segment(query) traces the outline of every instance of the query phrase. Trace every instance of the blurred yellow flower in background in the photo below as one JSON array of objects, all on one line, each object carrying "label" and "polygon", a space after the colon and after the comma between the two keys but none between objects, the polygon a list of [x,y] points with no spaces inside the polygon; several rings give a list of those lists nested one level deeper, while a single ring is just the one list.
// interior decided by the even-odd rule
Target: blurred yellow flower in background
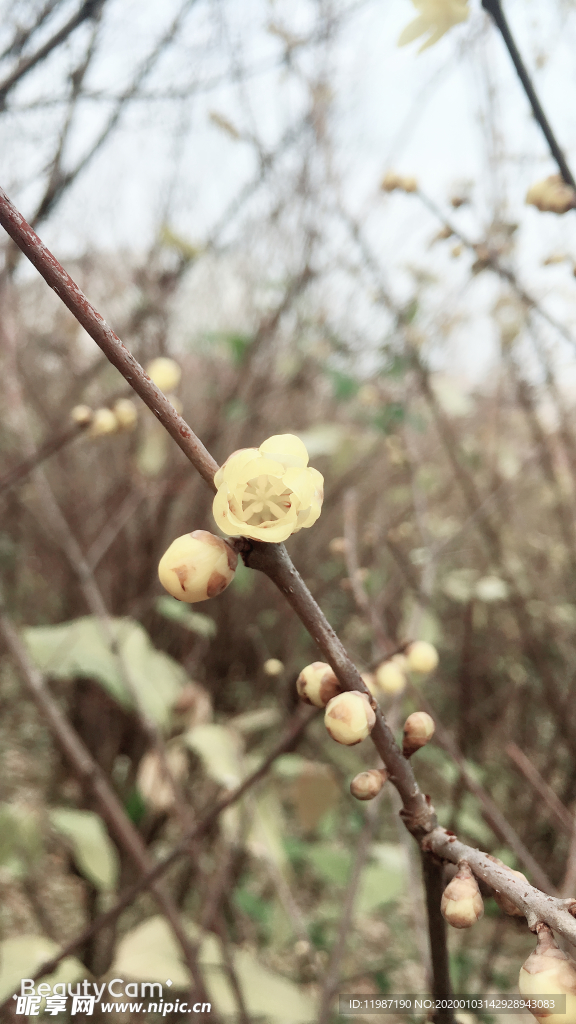
[{"label": "blurred yellow flower in background", "polygon": [[433,45],[453,26],[466,20],[469,15],[468,0],[411,0],[420,14],[413,21],[408,24],[399,37],[398,45],[403,47],[426,33],[430,33],[429,38],[420,48],[420,52]]},{"label": "blurred yellow flower in background", "polygon": [[218,527],[229,536],[245,536],[253,539],[276,543],[284,541],[292,534],[313,524],[319,518],[323,497],[323,477],[318,471],[308,466],[308,453],[302,441],[292,433],[271,436],[257,448],[241,449],[233,453],[215,475],[214,482],[218,490],[213,502],[213,514]]}]

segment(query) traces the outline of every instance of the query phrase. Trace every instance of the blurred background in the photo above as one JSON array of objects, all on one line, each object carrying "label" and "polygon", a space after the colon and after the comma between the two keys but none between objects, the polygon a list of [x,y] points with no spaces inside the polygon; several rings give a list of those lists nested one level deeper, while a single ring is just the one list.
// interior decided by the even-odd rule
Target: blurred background
[{"label": "blurred background", "polygon": [[[575,394],[576,266],[573,219],[525,205],[527,189],[556,171],[498,33],[475,0],[466,19],[428,49],[396,43],[416,11],[410,0],[187,0],[183,3],[2,0],[0,7],[0,183],[139,361],[168,357],[182,370],[163,386],[215,459],[285,431],[299,434],[327,484],[321,519],[286,542],[291,558],[362,672],[371,670],[407,640],[429,640],[440,653],[439,669],[380,699],[398,734],[406,714],[426,705],[439,723],[436,740],[414,758],[417,776],[445,825],[549,889],[573,896],[576,883],[576,717],[571,699],[576,669]],[[73,408],[111,409],[131,391],[47,286],[3,237],[0,305],[0,573],[6,610],[60,707],[102,769],[153,857],[163,856],[209,805],[260,763],[296,709],[295,679],[319,651],[269,580],[241,566],[226,593],[192,609],[161,593],[157,563],[173,538],[195,529],[213,530],[210,492],[141,401],[109,434],[73,424]],[[373,815],[348,794],[353,775],[376,764],[370,743],[348,750],[330,741],[318,716],[237,809],[226,813],[188,860],[168,873],[169,888],[188,926],[219,937],[222,949],[208,971],[213,1001],[230,1021],[336,1020],[322,995],[330,969],[336,991],[373,994],[426,991],[427,949],[418,855],[386,787]],[[0,673],[0,999],[112,901],[136,875],[55,744],[4,645]],[[567,160],[576,166],[575,76],[576,6],[571,0],[507,0],[506,14]],[[506,916],[488,895],[484,919],[469,931],[448,935],[456,992],[516,991],[518,969],[534,942],[523,920]],[[66,979],[116,976],[155,981],[155,951],[169,947],[164,922],[147,894],[61,968]],[[175,947],[171,972],[185,990],[187,974]],[[244,1004],[224,966],[232,949]],[[352,893],[345,939],[339,942],[346,892]],[[43,450],[47,456],[32,473],[18,468]],[[117,1020],[142,1019],[119,1009]]]}]

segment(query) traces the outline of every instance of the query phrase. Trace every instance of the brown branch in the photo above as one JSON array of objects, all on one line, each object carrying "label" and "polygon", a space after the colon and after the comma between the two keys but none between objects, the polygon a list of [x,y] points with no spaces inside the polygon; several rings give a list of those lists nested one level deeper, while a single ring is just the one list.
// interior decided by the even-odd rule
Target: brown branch
[{"label": "brown branch", "polygon": [[511,740],[505,747],[506,752],[540,796],[560,827],[570,838],[573,834],[574,826],[573,817],[564,806],[554,791],[545,780],[523,751]]},{"label": "brown branch", "polygon": [[120,340],[10,201],[4,191],[0,187],[0,224],[101,349],[109,360],[118,370],[159,420],[206,482],[214,490],[213,477],[218,465],[166,397],[149,378],[142,367]]},{"label": "brown branch", "polygon": [[[451,997],[451,987],[446,930],[446,925],[440,909],[444,887],[443,870],[443,864],[422,852],[422,866],[425,888],[428,925],[432,967],[432,993],[435,999],[445,999]],[[445,1021],[454,1022],[454,1016],[451,1010],[446,1014],[436,1015],[432,1018],[436,1022]]]},{"label": "brown branch", "polygon": [[47,459],[65,447],[82,433],[89,424],[75,424],[63,432],[45,442],[34,454],[6,473],[0,480],[0,494],[25,480],[31,472]]}]

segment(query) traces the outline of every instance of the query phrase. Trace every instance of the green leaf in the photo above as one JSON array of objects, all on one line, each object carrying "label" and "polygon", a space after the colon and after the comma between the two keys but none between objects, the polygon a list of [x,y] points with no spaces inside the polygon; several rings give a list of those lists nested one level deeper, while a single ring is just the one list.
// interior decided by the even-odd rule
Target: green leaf
[{"label": "green leaf", "polygon": [[326,370],[327,375],[331,381],[333,390],[333,396],[338,400],[346,401],[354,397],[358,391],[359,385],[358,381],[348,375],[337,370]]},{"label": "green leaf", "polygon": [[369,914],[380,906],[398,898],[404,890],[407,882],[407,873],[406,856],[402,847],[394,844],[376,843],[371,846],[371,853],[377,863],[368,864],[364,869],[355,905],[356,914]]},{"label": "green leaf", "polygon": [[199,756],[208,775],[218,783],[228,789],[232,789],[239,785],[243,776],[243,743],[240,735],[226,726],[215,724],[204,724],[195,727],[184,734],[183,739],[185,744]]},{"label": "green leaf", "polygon": [[188,630],[206,638],[211,638],[215,636],[217,631],[217,626],[214,620],[208,615],[194,611],[189,605],[165,594],[157,598],[155,604],[156,611],[164,617],[179,624]]},{"label": "green leaf", "polygon": [[389,402],[381,407],[377,414],[370,419],[371,425],[386,435],[392,433],[396,426],[404,420],[405,416],[405,408],[401,403],[395,402]]},{"label": "green leaf", "polygon": [[350,852],[331,843],[317,843],[310,846],[307,853],[307,860],[322,879],[328,883],[342,887],[346,885],[349,876],[352,860]]},{"label": "green leaf", "polygon": [[283,840],[283,820],[284,816],[279,798],[273,790],[269,788],[268,792],[260,793],[256,796],[252,795],[251,806],[252,823],[247,842],[247,846],[255,856],[264,858],[272,863],[283,872],[289,865],[288,859]]},{"label": "green leaf", "polygon": [[99,891],[109,891],[115,888],[119,872],[119,866],[117,852],[99,816],[92,812],[62,808],[56,808],[49,812],[50,819],[54,828],[64,836],[70,843],[78,869]]},{"label": "green leaf", "polygon": [[185,672],[172,658],[154,648],[144,628],[137,622],[129,618],[108,618],[107,623],[116,651],[112,652],[104,625],[95,617],[87,616],[60,625],[25,628],[22,632],[23,640],[35,664],[45,673],[59,679],[89,678],[98,681],[111,696],[126,708],[134,708],[133,698],[125,682],[127,676],[137,697],[141,711],[161,727],[168,727],[170,720],[170,710],[187,679]]},{"label": "green leaf", "polygon": [[[20,993],[20,983],[23,978],[31,978],[42,964],[49,960],[58,952],[60,947],[56,942],[39,935],[23,935],[0,942],[0,1002],[16,992]],[[86,969],[80,961],[73,957],[67,957],[59,965],[54,973],[41,980],[52,986],[59,983],[74,983],[86,975]]]},{"label": "green leaf", "polygon": [[19,874],[24,873],[40,858],[43,850],[43,844],[42,833],[38,816],[30,806],[13,804],[2,804],[0,808],[0,865],[7,866]]}]

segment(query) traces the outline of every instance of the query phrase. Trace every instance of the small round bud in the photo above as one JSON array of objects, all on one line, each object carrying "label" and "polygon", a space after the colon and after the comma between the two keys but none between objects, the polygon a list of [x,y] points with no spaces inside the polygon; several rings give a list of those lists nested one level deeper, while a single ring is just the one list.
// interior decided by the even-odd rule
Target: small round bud
[{"label": "small round bud", "polygon": [[465,860],[459,862],[457,873],[444,891],[441,902],[441,912],[446,921],[452,926],[459,929],[470,927],[482,917],[484,912],[483,902],[478,885],[469,865]]},{"label": "small round bud", "polygon": [[[494,899],[502,911],[509,916],[515,916],[524,917],[524,913],[516,906],[508,896],[495,890],[493,890]],[[526,876],[521,872],[508,868],[509,871],[523,882],[527,883]]]},{"label": "small round bud", "polygon": [[325,708],[330,700],[342,692],[342,688],[334,672],[328,664],[321,662],[314,662],[304,668],[298,678],[296,684],[298,695],[304,702],[320,708]]},{"label": "small round bud", "polygon": [[536,948],[528,957],[520,970],[519,981],[519,990],[521,995],[536,1000],[539,996],[553,994],[566,995],[566,1008],[564,1013],[552,1013],[543,1009],[540,1015],[534,1010],[534,1017],[543,1024],[557,1024],[576,1019],[576,963],[564,952],[559,948],[548,925],[541,923],[537,925],[538,935],[538,943]]},{"label": "small round bud", "polygon": [[114,404],[113,411],[122,430],[131,431],[136,426],[138,415],[135,404],[129,399],[120,399]]},{"label": "small round bud", "polygon": [[326,707],[325,722],[327,730],[333,739],[344,745],[354,745],[365,739],[371,731],[376,721],[376,717],[367,696],[359,691],[347,691],[332,698]]},{"label": "small round bud", "polygon": [[329,543],[329,549],[332,554],[343,554],[347,551],[348,544],[347,540],[343,537],[334,537]]},{"label": "small round bud", "polygon": [[430,715],[425,712],[415,712],[408,717],[404,725],[403,738],[403,754],[407,759],[416,751],[427,744],[432,737],[435,731],[435,725],[433,720]]},{"label": "small round bud", "polygon": [[100,408],[94,412],[89,432],[91,437],[101,436],[117,432],[119,428],[119,423],[115,414],[111,409],[105,408]]},{"label": "small round bud", "polygon": [[183,602],[190,603],[200,602],[219,594],[232,582],[237,564],[237,555],[233,548],[223,540],[203,530],[198,530],[175,539],[159,562],[158,573],[161,584],[172,596]]},{"label": "small round bud", "polygon": [[401,183],[399,187],[404,191],[408,193],[415,193],[418,189],[418,183],[416,177],[405,177],[401,179]]},{"label": "small round bud", "polygon": [[384,176],[379,187],[382,191],[391,192],[400,187],[402,179],[396,172],[388,171]]},{"label": "small round bud", "polygon": [[416,641],[410,644],[406,651],[407,668],[411,671],[423,674],[431,673],[437,666],[439,661],[439,657],[435,647],[431,644],[425,641]]},{"label": "small round bud", "polygon": [[385,769],[371,769],[355,776],[350,785],[350,793],[357,799],[363,801],[367,801],[375,798],[379,793],[383,787],[388,775]]},{"label": "small round bud", "polygon": [[396,694],[402,692],[406,685],[406,678],[401,666],[399,663],[392,659],[384,662],[377,668],[376,675],[376,680],[378,685],[383,692],[390,694]]},{"label": "small round bud", "polygon": [[70,417],[73,422],[80,426],[84,426],[91,423],[93,416],[93,411],[88,405],[77,405],[71,410]]},{"label": "small round bud", "polygon": [[265,661],[263,665],[263,669],[266,674],[273,677],[281,674],[284,670],[284,665],[279,659],[271,658]]},{"label": "small round bud", "polygon": [[146,367],[146,372],[156,386],[165,393],[173,391],[178,385],[182,375],[180,366],[172,359],[165,357],[159,357],[152,360]]}]

